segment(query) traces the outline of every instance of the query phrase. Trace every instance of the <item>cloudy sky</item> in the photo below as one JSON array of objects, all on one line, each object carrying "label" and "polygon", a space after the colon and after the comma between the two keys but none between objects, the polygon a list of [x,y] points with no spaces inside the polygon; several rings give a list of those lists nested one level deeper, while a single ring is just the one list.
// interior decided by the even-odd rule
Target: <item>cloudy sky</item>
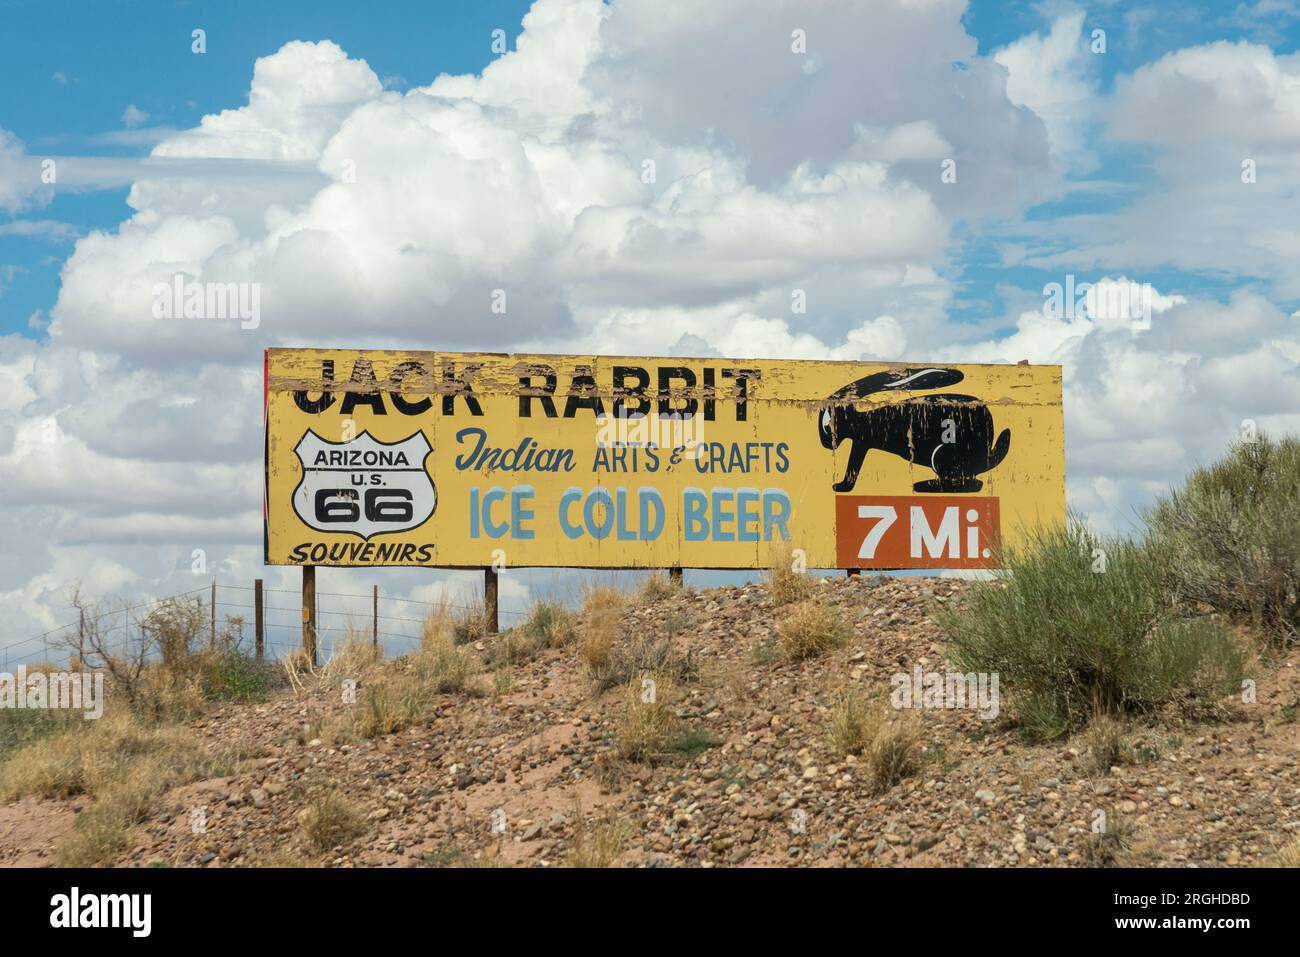
[{"label": "cloudy sky", "polygon": [[[1099,526],[1120,529],[1191,466],[1217,456],[1248,419],[1275,433],[1300,428],[1300,1],[1008,4],[994,0],[652,0],[326,4],[302,2],[120,3],[3,0],[0,16],[0,646],[68,621],[67,585],[95,594],[164,595],[220,580],[295,588],[296,572],[261,566],[261,352],[266,346],[307,345],[1064,364],[1069,506]],[[210,281],[260,283],[261,323],[161,321],[153,316],[153,288],[179,271]],[[428,598],[471,581],[421,570],[322,571],[322,588]],[[1150,323],[1092,299],[1063,315],[1046,308],[1045,286],[1087,283],[1101,290],[1147,289]],[[503,599],[513,608],[560,579],[544,572],[509,577]],[[509,289],[508,314],[490,312],[493,288]],[[792,312],[793,290],[805,292],[807,313]]]}]

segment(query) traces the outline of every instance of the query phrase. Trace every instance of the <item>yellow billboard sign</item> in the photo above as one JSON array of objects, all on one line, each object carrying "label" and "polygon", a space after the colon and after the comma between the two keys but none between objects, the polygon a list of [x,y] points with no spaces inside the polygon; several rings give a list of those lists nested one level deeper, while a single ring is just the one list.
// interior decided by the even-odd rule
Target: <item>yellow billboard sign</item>
[{"label": "yellow billboard sign", "polygon": [[1065,520],[1061,371],[1057,366],[791,361],[293,349],[270,349],[266,355],[265,559],[272,564],[361,565],[757,568],[767,566],[778,541],[813,568],[978,568],[992,565],[998,541],[1015,539],[1031,526]]}]

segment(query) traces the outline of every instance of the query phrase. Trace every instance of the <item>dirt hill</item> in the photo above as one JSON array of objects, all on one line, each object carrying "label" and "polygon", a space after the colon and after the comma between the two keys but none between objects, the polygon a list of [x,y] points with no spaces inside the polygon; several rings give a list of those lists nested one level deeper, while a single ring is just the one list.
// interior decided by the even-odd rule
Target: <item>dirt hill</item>
[{"label": "dirt hill", "polygon": [[[1050,745],[1026,745],[1017,732],[1005,690],[1000,717],[984,721],[972,710],[920,710],[917,768],[880,793],[866,758],[835,753],[828,730],[846,690],[856,690],[888,714],[890,676],[915,669],[946,670],[933,608],[962,599],[965,583],[946,579],[831,578],[815,585],[813,602],[839,608],[849,633],[843,646],[797,663],[776,652],[777,610],[765,584],[684,593],[635,602],[618,616],[623,635],[669,636],[684,667],[671,693],[671,744],[633,761],[616,747],[630,692],[620,684],[599,692],[578,639],[510,666],[486,667],[471,680],[476,693],[443,693],[427,720],[388,734],[342,742],[328,733],[406,661],[387,662],[361,677],[355,705],[344,703],[338,677],[276,692],[266,703],[220,705],[190,726],[207,747],[247,754],[237,774],[176,787],[155,801],[117,865],[553,866],[574,863],[656,866],[811,865],[908,866],[1253,865],[1264,861],[1300,834],[1300,736],[1297,655],[1259,667],[1257,703],[1230,705],[1221,721],[1190,723],[1171,715],[1127,719],[1111,740],[1096,731]],[[85,799],[26,799],[0,808],[0,864],[52,864],[54,844],[72,827]],[[491,659],[500,636],[468,644],[474,659]],[[192,833],[193,812],[205,808],[206,831]],[[1104,833],[1095,833],[1099,810],[1107,816]]]}]

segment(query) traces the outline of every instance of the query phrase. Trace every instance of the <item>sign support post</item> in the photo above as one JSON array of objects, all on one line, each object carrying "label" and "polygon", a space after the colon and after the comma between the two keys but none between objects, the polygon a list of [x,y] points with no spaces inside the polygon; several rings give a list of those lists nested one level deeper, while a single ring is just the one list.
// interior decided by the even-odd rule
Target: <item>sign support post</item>
[{"label": "sign support post", "polygon": [[260,661],[264,659],[264,632],[263,579],[255,579],[254,590],[254,600],[255,654],[256,660]]},{"label": "sign support post", "polygon": [[316,581],[316,567],[312,565],[302,565],[302,649],[314,668],[317,663]]},{"label": "sign support post", "polygon": [[488,634],[498,634],[498,574],[494,568],[489,566],[484,568],[484,603],[485,625]]}]

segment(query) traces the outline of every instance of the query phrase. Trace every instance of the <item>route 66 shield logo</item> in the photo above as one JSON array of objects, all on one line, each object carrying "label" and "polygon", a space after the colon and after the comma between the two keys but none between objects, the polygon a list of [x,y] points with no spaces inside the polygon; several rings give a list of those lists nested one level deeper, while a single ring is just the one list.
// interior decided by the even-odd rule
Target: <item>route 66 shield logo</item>
[{"label": "route 66 shield logo", "polygon": [[345,442],[328,442],[309,429],[294,449],[303,469],[303,477],[291,496],[294,511],[305,525],[322,532],[353,533],[367,540],[375,535],[400,532],[420,526],[434,513],[437,499],[435,485],[423,465],[432,448],[422,431],[396,443],[384,443],[364,432]]}]

